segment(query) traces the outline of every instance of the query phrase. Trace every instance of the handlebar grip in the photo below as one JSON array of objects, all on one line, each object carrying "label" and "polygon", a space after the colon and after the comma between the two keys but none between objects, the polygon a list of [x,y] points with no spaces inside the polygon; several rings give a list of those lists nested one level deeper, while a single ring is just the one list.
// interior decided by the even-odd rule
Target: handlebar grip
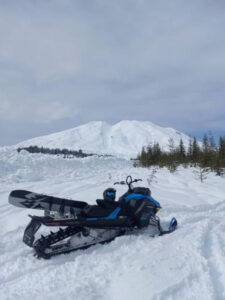
[{"label": "handlebar grip", "polygon": [[126,183],[123,181],[119,182],[115,182],[114,185],[118,184],[123,185]]},{"label": "handlebar grip", "polygon": [[142,179],[136,179],[132,182],[135,182],[142,181]]}]

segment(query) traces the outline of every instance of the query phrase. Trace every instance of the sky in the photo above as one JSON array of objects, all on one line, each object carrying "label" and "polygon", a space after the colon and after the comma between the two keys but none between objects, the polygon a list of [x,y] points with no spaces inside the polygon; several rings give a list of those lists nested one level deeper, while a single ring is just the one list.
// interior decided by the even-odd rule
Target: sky
[{"label": "sky", "polygon": [[206,132],[210,131],[216,135],[225,135],[225,20],[224,16],[225,0],[63,0],[14,0],[8,1],[0,0],[0,146],[15,144],[26,139],[71,128],[90,121],[101,120],[112,124],[127,119],[132,120],[149,121],[165,127],[172,127],[189,135],[200,137]]}]

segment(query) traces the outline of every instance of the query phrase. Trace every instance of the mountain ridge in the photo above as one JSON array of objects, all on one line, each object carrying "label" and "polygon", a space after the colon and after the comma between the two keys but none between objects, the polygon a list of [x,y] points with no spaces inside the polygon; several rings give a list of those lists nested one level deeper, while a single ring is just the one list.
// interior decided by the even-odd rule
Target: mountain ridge
[{"label": "mountain ridge", "polygon": [[140,152],[142,148],[154,143],[157,141],[163,150],[168,150],[168,140],[173,138],[175,146],[179,144],[181,137],[183,141],[186,148],[190,138],[186,135],[172,128],[165,128],[148,121],[123,120],[113,125],[111,125],[104,121],[93,121],[73,128],[47,135],[34,138],[21,142],[15,146],[22,147],[33,145],[54,148],[66,148],[72,150],[77,150],[82,149],[82,151],[90,152],[98,154],[108,154],[126,157],[135,157]]}]

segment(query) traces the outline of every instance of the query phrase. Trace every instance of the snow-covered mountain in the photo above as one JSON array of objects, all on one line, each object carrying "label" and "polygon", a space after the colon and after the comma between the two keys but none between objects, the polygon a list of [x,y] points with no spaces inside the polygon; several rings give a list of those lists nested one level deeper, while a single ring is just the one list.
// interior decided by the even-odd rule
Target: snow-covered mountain
[{"label": "snow-covered mountain", "polygon": [[141,151],[142,147],[158,142],[163,149],[168,150],[168,141],[171,137],[174,141],[175,145],[178,145],[181,138],[183,139],[185,147],[187,146],[189,141],[189,137],[182,133],[172,128],[164,128],[150,122],[130,121],[122,121],[112,126],[103,121],[95,121],[71,129],[48,135],[31,139],[16,145],[21,147],[25,146],[34,145],[52,148],[65,148],[73,150],[83,149],[81,150],[94,153],[109,154],[126,157],[135,157]]}]

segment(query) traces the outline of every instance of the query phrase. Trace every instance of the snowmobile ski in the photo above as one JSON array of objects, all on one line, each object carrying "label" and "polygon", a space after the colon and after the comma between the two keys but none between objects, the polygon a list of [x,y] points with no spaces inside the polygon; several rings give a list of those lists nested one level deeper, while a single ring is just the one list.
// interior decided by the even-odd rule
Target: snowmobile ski
[{"label": "snowmobile ski", "polygon": [[173,217],[170,222],[168,229],[169,230],[163,230],[159,222],[158,228],[160,232],[159,236],[160,235],[161,236],[167,234],[169,234],[176,230],[178,224],[176,219],[177,218]]}]

